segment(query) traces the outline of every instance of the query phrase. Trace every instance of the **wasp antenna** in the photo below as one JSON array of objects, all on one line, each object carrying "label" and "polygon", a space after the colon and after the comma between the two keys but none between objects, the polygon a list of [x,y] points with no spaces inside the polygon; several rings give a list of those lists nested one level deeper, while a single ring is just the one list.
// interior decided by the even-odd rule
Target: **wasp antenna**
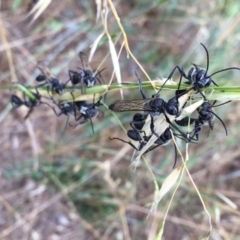
[{"label": "wasp antenna", "polygon": [[212,108],[214,106],[217,101],[216,99],[211,106]]},{"label": "wasp antenna", "polygon": [[207,58],[207,67],[206,68],[205,76],[206,78],[207,74],[209,66],[209,54],[207,49],[204,44],[200,43],[205,50]]},{"label": "wasp antenna", "polygon": [[[102,77],[101,72],[102,72],[107,68],[103,68],[102,70],[95,72],[96,70],[93,71],[93,73],[97,81],[101,84],[102,84],[102,81],[97,77],[99,74],[99,76],[103,81],[104,79]],[[96,72],[96,75],[95,74]]]},{"label": "wasp antenna", "polygon": [[212,107],[218,107],[226,104],[231,102],[231,100],[228,101],[217,105],[214,104],[217,102],[216,99],[212,105]]},{"label": "wasp antenna", "polygon": [[174,145],[174,150],[175,158],[173,168],[174,169],[176,165],[177,161],[177,148],[175,142]]},{"label": "wasp antenna", "polygon": [[203,98],[205,102],[206,100],[207,102],[207,98],[206,97],[198,86],[196,86],[197,90]]},{"label": "wasp antenna", "polygon": [[100,75],[101,78],[101,73],[106,69],[108,68],[104,68],[101,70],[96,72],[98,73],[94,76],[97,77],[95,76]]},{"label": "wasp antenna", "polygon": [[[161,91],[167,82],[170,78],[167,78],[165,82],[161,85],[161,87],[157,93],[156,95],[158,95]],[[182,76],[182,75],[181,74],[181,76]]]},{"label": "wasp antenna", "polygon": [[116,137],[112,138],[109,137],[110,140],[118,140],[128,144],[136,150],[139,151],[139,149],[138,149],[130,142],[124,140]]},{"label": "wasp antenna", "polygon": [[143,91],[142,86],[142,82],[137,73],[137,68],[136,70],[135,68],[134,73],[138,80],[139,85],[139,89],[141,94],[144,100],[145,98],[146,100],[146,96],[144,92]]},{"label": "wasp antenna", "polygon": [[217,85],[213,79],[212,78],[212,83],[216,86],[218,87],[218,83]]},{"label": "wasp antenna", "polygon": [[86,58],[86,54],[84,52],[80,51],[79,53],[79,57],[81,61],[81,63],[84,69],[85,69],[84,62],[84,61]]},{"label": "wasp antenna", "polygon": [[69,122],[69,115],[67,115],[67,120],[64,128],[62,134],[64,133],[66,129]]},{"label": "wasp antenna", "polygon": [[191,64],[198,70],[200,70],[200,66],[194,63]]},{"label": "wasp antenna", "polygon": [[208,77],[210,77],[218,73],[230,70],[240,70],[240,68],[235,67],[231,67],[229,68],[223,69],[216,72],[215,72]]},{"label": "wasp antenna", "polygon": [[[179,92],[180,88],[180,87],[182,80],[183,75],[181,73],[180,80],[178,86],[177,92]],[[183,69],[182,70],[183,72]]]},{"label": "wasp antenna", "polygon": [[109,137],[110,140],[117,140],[121,141],[125,143],[129,143],[129,142],[119,138],[115,137],[113,138]]},{"label": "wasp antenna", "polygon": [[208,112],[213,114],[222,124],[225,130],[225,131],[227,137],[228,132],[227,134],[227,130],[226,126],[220,117],[212,111],[208,111]]}]

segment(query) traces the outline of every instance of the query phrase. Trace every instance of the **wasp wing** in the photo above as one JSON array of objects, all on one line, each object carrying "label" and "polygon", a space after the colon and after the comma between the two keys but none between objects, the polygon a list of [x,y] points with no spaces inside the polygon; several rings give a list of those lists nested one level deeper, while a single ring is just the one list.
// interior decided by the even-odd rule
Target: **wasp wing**
[{"label": "wasp wing", "polygon": [[83,69],[87,69],[92,70],[89,64],[87,57],[85,53],[80,51],[79,54],[79,58],[80,58]]},{"label": "wasp wing", "polygon": [[145,99],[131,100],[117,100],[111,104],[109,105],[109,109],[115,112],[135,111],[146,111],[153,112],[153,110],[150,106],[149,103],[152,99],[150,97],[149,99]]}]

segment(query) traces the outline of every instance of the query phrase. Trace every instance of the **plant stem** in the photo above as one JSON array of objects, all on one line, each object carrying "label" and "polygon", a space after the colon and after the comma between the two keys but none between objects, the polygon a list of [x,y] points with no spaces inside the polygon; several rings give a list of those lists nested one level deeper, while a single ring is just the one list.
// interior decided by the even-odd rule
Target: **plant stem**
[{"label": "plant stem", "polygon": [[[93,95],[96,98],[107,93],[127,89],[129,90],[134,89],[139,89],[138,83],[123,83],[120,85],[115,84],[109,85],[100,85],[89,88],[78,86],[67,86],[66,89],[70,90],[74,90],[74,92],[66,92],[61,95],[52,94],[58,99],[56,100],[63,102],[72,101],[74,95],[74,100],[84,100],[93,99]],[[203,88],[202,91],[208,91],[212,93],[206,95],[208,100],[240,100],[240,87],[236,86],[221,86],[217,87],[212,85],[211,87]],[[157,90],[162,85],[162,81],[153,81],[151,84],[148,80],[147,82],[142,82],[142,89],[153,89],[152,83]],[[163,88],[163,90],[178,90],[178,85],[173,82],[170,84],[166,84]],[[0,90],[8,90],[12,89],[21,90],[18,85],[6,86],[0,86]],[[44,96],[48,96],[46,87],[41,87],[43,88],[38,88],[39,92]],[[189,85],[182,84],[180,89],[189,89]],[[34,91],[35,87],[33,86],[25,86],[23,87],[30,90],[33,89]],[[81,92],[83,88],[83,93]]]}]

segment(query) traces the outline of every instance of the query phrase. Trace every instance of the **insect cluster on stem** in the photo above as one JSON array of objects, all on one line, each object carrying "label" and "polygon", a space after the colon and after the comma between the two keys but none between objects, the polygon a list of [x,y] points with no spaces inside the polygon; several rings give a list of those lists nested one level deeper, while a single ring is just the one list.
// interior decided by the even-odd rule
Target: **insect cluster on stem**
[{"label": "insect cluster on stem", "polygon": [[[209,55],[206,47],[201,43],[206,53],[207,59],[207,64],[206,69],[202,68],[195,63],[186,75],[183,68],[177,65],[173,69],[157,93],[153,94],[151,98],[147,97],[143,90],[141,81],[136,72],[135,73],[138,80],[139,88],[142,98],[129,100],[117,100],[108,106],[111,111],[118,112],[135,111],[130,124],[131,129],[127,131],[128,140],[124,140],[118,137],[110,137],[110,140],[118,140],[128,144],[134,149],[139,152],[139,157],[143,154],[152,150],[159,146],[166,145],[173,137],[177,137],[187,143],[196,143],[199,139],[200,133],[203,125],[207,124],[210,130],[214,130],[214,118],[216,117],[222,125],[227,136],[227,129],[222,119],[215,113],[213,109],[229,102],[216,104],[217,100],[212,103],[207,99],[206,91],[203,89],[213,84],[218,86],[212,78],[212,76],[218,73],[230,70],[240,70],[240,68],[232,67],[220,70],[208,75],[209,61]],[[69,79],[63,83],[57,77],[53,76],[47,66],[40,61],[37,66],[41,73],[36,79],[38,83],[35,87],[35,92],[21,86],[23,90],[23,100],[16,95],[11,95],[11,102],[15,108],[19,107],[23,105],[30,109],[27,118],[35,107],[43,104],[50,107],[57,116],[65,115],[69,120],[69,116],[73,116],[75,123],[69,123],[70,126],[75,127],[80,124],[90,121],[93,133],[94,131],[92,119],[98,116],[102,113],[99,109],[101,105],[102,95],[96,100],[94,96],[92,102],[85,100],[76,100],[74,96],[74,92],[79,85],[83,93],[83,87],[93,87],[97,82],[101,85],[102,81],[101,70],[92,70],[87,61],[84,53],[80,52],[79,55],[82,65],[78,71],[73,70],[69,70]],[[167,100],[163,99],[160,94],[164,86],[172,77],[177,69],[180,74],[180,78],[177,89],[174,96]],[[185,116],[183,114],[187,107],[185,106],[191,101],[194,106],[196,100],[191,96],[197,93],[201,98],[201,102],[191,113],[195,110],[197,117],[194,118],[189,115]],[[69,92],[73,100],[66,102],[56,101],[55,97],[65,92]],[[183,89],[181,83],[184,77],[186,80],[187,88]],[[174,168],[177,161],[177,148],[174,143],[175,155]],[[192,130],[188,131],[182,129],[182,127],[193,125]],[[40,93],[44,87],[48,95],[43,97]],[[68,82],[72,85],[71,89],[67,86]]]},{"label": "insect cluster on stem", "polygon": [[[181,139],[187,143],[197,142],[199,139],[199,135],[203,125],[208,124],[210,130],[214,130],[213,121],[215,116],[220,121],[227,136],[227,129],[221,118],[214,112],[213,108],[230,102],[230,101],[216,105],[216,100],[211,104],[207,98],[203,88],[213,85],[218,86],[212,78],[215,74],[229,70],[240,70],[240,68],[232,67],[220,70],[208,75],[209,61],[209,55],[206,47],[202,44],[201,44],[206,52],[207,58],[207,65],[206,69],[202,68],[195,63],[186,75],[183,68],[177,65],[171,72],[168,77],[159,90],[157,94],[153,94],[152,98],[147,98],[143,91],[141,81],[136,73],[139,84],[139,89],[143,99],[125,100],[117,100],[109,105],[109,109],[115,112],[135,111],[137,112],[141,111],[141,113],[136,113],[130,123],[131,129],[127,131],[128,141],[115,137],[109,139],[112,140],[118,140],[128,144],[136,150],[142,152],[139,156],[159,146],[163,146],[171,140],[173,136]],[[160,97],[160,92],[167,81],[171,79],[176,70],[178,70],[180,74],[180,79],[177,90],[174,96],[167,101]],[[190,92],[199,93],[203,100],[202,104],[196,109],[197,117],[193,118],[190,116],[180,117],[188,101],[195,102],[191,97],[187,96]],[[159,117],[163,118],[168,127],[158,130],[155,129],[160,127],[155,125]],[[193,130],[189,132],[185,132],[180,129],[180,127],[185,127],[192,124],[195,123]],[[188,80],[184,83],[191,87],[187,89],[180,89],[182,80],[184,78]],[[175,159],[173,167],[175,167],[177,159],[177,153],[175,144],[174,143],[175,155]],[[187,98],[180,105],[180,103],[186,94]],[[150,144],[150,139],[153,139]]]},{"label": "insect cluster on stem", "polygon": [[[58,78],[52,75],[48,67],[42,62],[38,62],[37,67],[41,72],[35,79],[38,84],[34,88],[35,91],[31,91],[22,85],[18,85],[23,90],[23,97],[22,99],[18,96],[14,94],[11,95],[11,102],[14,108],[25,106],[30,109],[28,113],[25,117],[25,119],[28,117],[35,107],[42,105],[46,105],[52,109],[56,116],[67,115],[67,124],[71,115],[72,115],[76,123],[75,124],[69,123],[69,125],[75,127],[80,124],[83,124],[90,121],[93,133],[94,131],[92,119],[98,116],[100,111],[98,106],[101,106],[101,96],[98,100],[94,97],[92,102],[86,101],[79,101],[75,100],[73,93],[76,88],[68,89],[66,84],[71,83],[73,86],[80,85],[82,93],[83,91],[83,86],[90,87],[94,86],[97,82],[101,83],[102,77],[100,73],[102,71],[92,70],[89,65],[90,64],[86,64],[86,57],[84,53],[80,52],[79,56],[81,60],[82,66],[78,71],[69,70],[69,79],[65,83],[61,82]],[[55,100],[55,96],[63,94],[65,92],[70,92],[72,97],[72,101],[68,102],[60,102]],[[46,96],[41,95],[40,93],[43,88],[45,88],[48,95]]]}]

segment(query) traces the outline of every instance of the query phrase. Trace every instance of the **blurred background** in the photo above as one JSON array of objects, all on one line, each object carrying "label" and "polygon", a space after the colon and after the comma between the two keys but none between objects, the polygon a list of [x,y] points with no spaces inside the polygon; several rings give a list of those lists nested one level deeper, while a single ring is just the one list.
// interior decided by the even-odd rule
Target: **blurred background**
[{"label": "blurred background", "polygon": [[[104,119],[94,119],[94,135],[90,123],[73,128],[69,127],[63,132],[66,121],[65,115],[57,118],[51,110],[42,106],[35,109],[28,120],[23,120],[28,109],[20,108],[12,111],[9,101],[12,91],[4,88],[17,79],[22,84],[33,85],[39,72],[36,67],[37,61],[45,61],[56,76],[63,82],[68,81],[68,69],[77,70],[81,65],[78,55],[79,50],[89,54],[90,47],[104,29],[100,19],[96,23],[97,7],[94,1],[81,1],[77,0],[63,1],[52,0],[36,21],[29,25],[35,14],[28,16],[36,1],[25,0],[1,1],[0,32],[1,36],[0,51],[1,61],[0,70],[1,92],[0,115],[0,177],[0,239],[88,239],[128,239],[155,239],[162,224],[172,193],[167,194],[160,203],[156,213],[147,218],[154,196],[154,185],[152,176],[143,161],[135,171],[131,164],[133,150],[130,146],[118,141],[110,141],[109,137],[127,138],[117,120],[108,109],[101,107],[104,112]],[[193,62],[206,68],[206,54],[200,43],[204,43],[208,49],[210,57],[209,73],[225,68],[240,65],[240,2],[231,0],[200,1],[152,0],[113,0],[114,4],[127,34],[131,50],[152,79],[168,76],[175,65],[182,65],[187,73]],[[216,120],[214,130],[208,135],[208,127],[204,128],[200,135],[200,143],[190,145],[188,167],[212,218],[213,228],[210,239],[240,239],[240,182],[239,141],[240,115],[238,102],[234,102],[215,109],[217,114],[223,119],[228,129],[227,138],[220,122]],[[202,239],[209,231],[208,217],[186,173],[170,207],[162,239]],[[160,186],[166,177],[171,173],[174,160],[173,143],[164,147],[160,147],[146,155],[146,159]],[[104,36],[100,42],[90,66],[95,70],[107,55],[102,67],[107,69],[102,73],[106,85],[110,80],[113,70],[107,38]],[[123,82],[137,82],[134,72],[136,64],[123,50],[119,60]],[[219,85],[239,85],[240,75],[238,71],[229,71],[214,76],[214,81]],[[118,52],[122,44],[122,37],[116,21],[110,11],[107,22],[109,30]],[[128,130],[133,113],[116,114],[121,122]],[[126,99],[140,98],[140,92],[131,90],[123,92]],[[106,105],[121,97],[119,92],[107,94]],[[139,75],[144,82],[148,80],[139,69]],[[184,153],[185,146],[179,142],[179,147]],[[150,97],[154,91],[146,91]],[[174,80],[180,77],[176,74]]]}]

